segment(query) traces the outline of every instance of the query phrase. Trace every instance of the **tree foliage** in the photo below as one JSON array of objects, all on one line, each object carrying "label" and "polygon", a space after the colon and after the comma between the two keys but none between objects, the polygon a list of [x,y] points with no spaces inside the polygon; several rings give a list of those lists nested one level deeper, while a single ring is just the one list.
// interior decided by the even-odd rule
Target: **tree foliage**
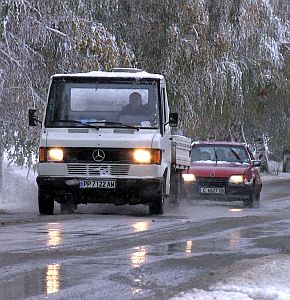
[{"label": "tree foliage", "polygon": [[26,115],[28,107],[36,107],[39,111],[43,111],[48,80],[52,74],[95,70],[107,70],[115,66],[137,66],[152,72],[162,73],[166,76],[172,110],[178,110],[183,128],[187,129],[188,134],[195,139],[203,139],[212,138],[250,141],[252,137],[265,133],[269,135],[274,144],[284,142],[287,124],[285,111],[287,106],[284,54],[289,53],[290,33],[290,4],[284,0],[167,0],[161,1],[99,0],[67,1],[49,0],[2,0],[0,7],[0,112],[4,130],[4,145],[11,157],[19,162],[30,161],[37,145],[38,132],[27,127]]},{"label": "tree foliage", "polygon": [[90,18],[85,13],[77,14],[81,4],[76,5],[74,1],[33,1],[5,0],[0,7],[0,63],[1,77],[0,102],[2,126],[4,130],[3,136],[4,146],[9,158],[21,164],[32,161],[37,145],[38,134],[37,130],[28,128],[27,116],[28,108],[37,108],[39,112],[44,109],[49,78],[54,73],[78,72],[99,69],[107,69],[121,65],[130,66],[133,54],[122,40],[116,41],[115,36],[111,33],[100,23]]}]

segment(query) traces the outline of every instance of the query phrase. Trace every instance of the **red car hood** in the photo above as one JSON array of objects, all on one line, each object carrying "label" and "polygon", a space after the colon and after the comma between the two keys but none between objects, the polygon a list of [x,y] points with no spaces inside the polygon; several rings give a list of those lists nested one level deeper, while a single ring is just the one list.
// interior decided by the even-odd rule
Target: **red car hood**
[{"label": "red car hood", "polygon": [[232,175],[243,175],[251,166],[247,164],[231,163],[220,163],[222,162],[214,163],[204,163],[198,162],[200,163],[192,163],[190,168],[187,172],[186,170],[185,173],[193,173],[195,176],[200,177],[229,177]]}]

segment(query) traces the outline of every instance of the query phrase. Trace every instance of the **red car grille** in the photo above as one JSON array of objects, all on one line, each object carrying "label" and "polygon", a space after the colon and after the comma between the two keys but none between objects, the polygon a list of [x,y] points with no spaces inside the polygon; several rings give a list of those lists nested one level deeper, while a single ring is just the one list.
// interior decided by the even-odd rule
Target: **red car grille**
[{"label": "red car grille", "polygon": [[200,187],[223,187],[227,186],[228,182],[228,178],[224,178],[206,177],[198,177],[197,180],[197,186]]}]

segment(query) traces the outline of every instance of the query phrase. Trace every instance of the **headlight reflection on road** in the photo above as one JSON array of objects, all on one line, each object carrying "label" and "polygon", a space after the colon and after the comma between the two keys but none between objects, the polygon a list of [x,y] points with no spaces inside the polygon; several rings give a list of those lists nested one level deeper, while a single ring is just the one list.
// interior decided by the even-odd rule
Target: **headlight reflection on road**
[{"label": "headlight reflection on road", "polygon": [[62,243],[62,236],[61,225],[58,223],[48,223],[48,231],[47,246],[51,248],[55,248]]},{"label": "headlight reflection on road", "polygon": [[229,242],[230,249],[235,249],[239,246],[241,239],[241,234],[240,230],[238,230],[230,233]]},{"label": "headlight reflection on road", "polygon": [[135,247],[133,248],[133,252],[131,256],[131,263],[132,267],[136,268],[137,267],[141,266],[146,260],[147,251],[147,247],[145,246],[138,246],[140,247]]},{"label": "headlight reflection on road", "polygon": [[[147,247],[145,246],[140,246],[138,247],[134,247],[133,250],[134,251],[131,256],[131,264],[133,268],[136,268],[141,266],[146,260],[147,251]],[[131,289],[132,295],[135,296],[141,296],[144,292],[143,285],[144,287],[143,276],[138,273],[137,274],[135,273],[136,274],[134,280],[133,278],[134,284],[134,285]]]},{"label": "headlight reflection on road", "polygon": [[58,292],[60,288],[60,271],[61,265],[56,263],[54,264],[50,264],[47,266],[46,277],[46,293],[49,294],[53,294]]},{"label": "headlight reflection on road", "polygon": [[228,210],[231,212],[239,212],[243,211],[243,209],[235,208],[231,209]]},{"label": "headlight reflection on road", "polygon": [[137,288],[135,287],[131,289],[132,291],[132,295],[134,296],[138,295],[142,295],[143,294],[143,290],[141,288]]},{"label": "headlight reflection on road", "polygon": [[149,229],[149,224],[151,224],[147,221],[143,221],[139,222],[133,223],[132,228],[133,226],[134,232],[140,232],[145,231]]},{"label": "headlight reflection on road", "polygon": [[141,288],[143,285],[142,275],[137,275],[139,276],[134,279],[134,285],[136,285],[136,286],[131,288],[132,294],[134,296],[140,295],[139,296],[143,294],[144,290]]},{"label": "headlight reflection on road", "polygon": [[192,253],[192,251],[193,241],[189,240],[187,241],[186,242],[186,253]]}]

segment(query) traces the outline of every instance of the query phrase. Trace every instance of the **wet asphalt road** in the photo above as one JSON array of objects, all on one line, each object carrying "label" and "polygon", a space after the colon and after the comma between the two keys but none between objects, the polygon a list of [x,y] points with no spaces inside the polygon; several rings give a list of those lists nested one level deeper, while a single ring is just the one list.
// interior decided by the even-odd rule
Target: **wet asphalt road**
[{"label": "wet asphalt road", "polygon": [[119,207],[94,205],[79,207],[75,215],[40,216],[36,213],[5,211],[0,211],[0,299],[121,299],[167,299],[181,292],[196,288],[207,289],[211,284],[221,281],[236,262],[259,257],[290,253],[290,181],[264,184],[260,209],[244,209],[240,202],[230,203],[203,201],[191,202],[184,201],[179,211],[167,211],[163,216],[153,217],[148,215],[148,208],[142,206],[130,207]]}]

